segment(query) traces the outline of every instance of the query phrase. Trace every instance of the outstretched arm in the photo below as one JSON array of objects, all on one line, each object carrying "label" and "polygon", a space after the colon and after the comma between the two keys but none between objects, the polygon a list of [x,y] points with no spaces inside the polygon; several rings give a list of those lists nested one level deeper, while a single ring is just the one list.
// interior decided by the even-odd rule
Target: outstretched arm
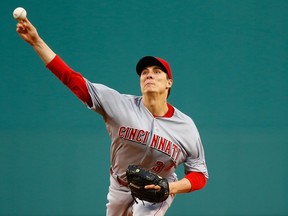
[{"label": "outstretched arm", "polygon": [[92,107],[92,101],[87,88],[85,80],[81,74],[76,72],[72,69],[58,56],[56,56],[55,52],[47,45],[39,35],[36,29],[29,20],[27,18],[20,20],[17,24],[16,30],[21,37],[28,43],[33,47],[36,52],[50,71],[56,76],[82,101]]},{"label": "outstretched arm", "polygon": [[39,35],[36,29],[32,24],[27,18],[25,18],[18,22],[16,30],[21,37],[34,48],[34,49],[43,61],[46,66],[56,55],[52,49],[45,43]]}]

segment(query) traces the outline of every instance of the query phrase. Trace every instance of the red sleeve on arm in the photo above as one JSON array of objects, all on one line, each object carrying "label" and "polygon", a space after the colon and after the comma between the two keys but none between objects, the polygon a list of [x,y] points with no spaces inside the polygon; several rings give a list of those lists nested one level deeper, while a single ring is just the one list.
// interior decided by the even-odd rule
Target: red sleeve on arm
[{"label": "red sleeve on arm", "polygon": [[191,172],[189,173],[184,177],[189,180],[191,184],[191,188],[190,192],[197,190],[199,190],[205,187],[207,179],[206,178],[203,173],[197,172]]},{"label": "red sleeve on arm", "polygon": [[59,56],[55,56],[55,58],[49,63],[45,66],[57,77],[81,100],[86,103],[90,106],[92,106],[92,101],[88,91],[88,89],[86,85],[86,82],[81,74],[76,72],[67,65]]}]

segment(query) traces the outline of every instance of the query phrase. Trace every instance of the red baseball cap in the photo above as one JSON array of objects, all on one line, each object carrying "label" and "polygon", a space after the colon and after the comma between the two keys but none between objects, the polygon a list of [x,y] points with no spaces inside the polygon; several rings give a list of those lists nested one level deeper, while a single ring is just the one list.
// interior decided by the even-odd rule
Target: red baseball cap
[{"label": "red baseball cap", "polygon": [[146,57],[141,58],[138,62],[136,66],[136,70],[138,75],[140,76],[142,71],[145,67],[152,66],[157,66],[161,67],[164,72],[168,74],[169,79],[172,79],[172,73],[168,62],[163,59],[162,59],[158,57],[148,56],[144,56]]}]

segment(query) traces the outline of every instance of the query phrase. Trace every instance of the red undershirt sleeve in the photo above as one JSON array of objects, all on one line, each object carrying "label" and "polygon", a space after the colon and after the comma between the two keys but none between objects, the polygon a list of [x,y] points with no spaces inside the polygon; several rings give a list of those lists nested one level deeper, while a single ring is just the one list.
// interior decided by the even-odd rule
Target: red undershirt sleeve
[{"label": "red undershirt sleeve", "polygon": [[205,187],[207,180],[203,173],[199,172],[189,172],[189,173],[185,175],[185,178],[189,180],[191,184],[191,188],[190,192],[197,190],[199,190]]},{"label": "red undershirt sleeve", "polygon": [[92,101],[90,96],[88,90],[85,79],[83,77],[80,73],[76,72],[67,65],[60,57],[56,55],[53,60],[46,65],[47,68],[73,92],[79,99],[90,106],[92,106]]}]

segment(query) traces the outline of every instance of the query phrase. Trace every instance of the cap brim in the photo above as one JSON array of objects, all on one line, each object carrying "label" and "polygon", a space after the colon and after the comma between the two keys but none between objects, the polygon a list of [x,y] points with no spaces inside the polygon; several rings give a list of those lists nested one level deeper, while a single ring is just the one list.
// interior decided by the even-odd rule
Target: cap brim
[{"label": "cap brim", "polygon": [[163,71],[167,73],[165,66],[156,58],[152,56],[146,56],[139,60],[139,61],[136,66],[136,70],[138,75],[140,76],[144,68],[145,68],[149,66],[157,66],[161,67]]}]

